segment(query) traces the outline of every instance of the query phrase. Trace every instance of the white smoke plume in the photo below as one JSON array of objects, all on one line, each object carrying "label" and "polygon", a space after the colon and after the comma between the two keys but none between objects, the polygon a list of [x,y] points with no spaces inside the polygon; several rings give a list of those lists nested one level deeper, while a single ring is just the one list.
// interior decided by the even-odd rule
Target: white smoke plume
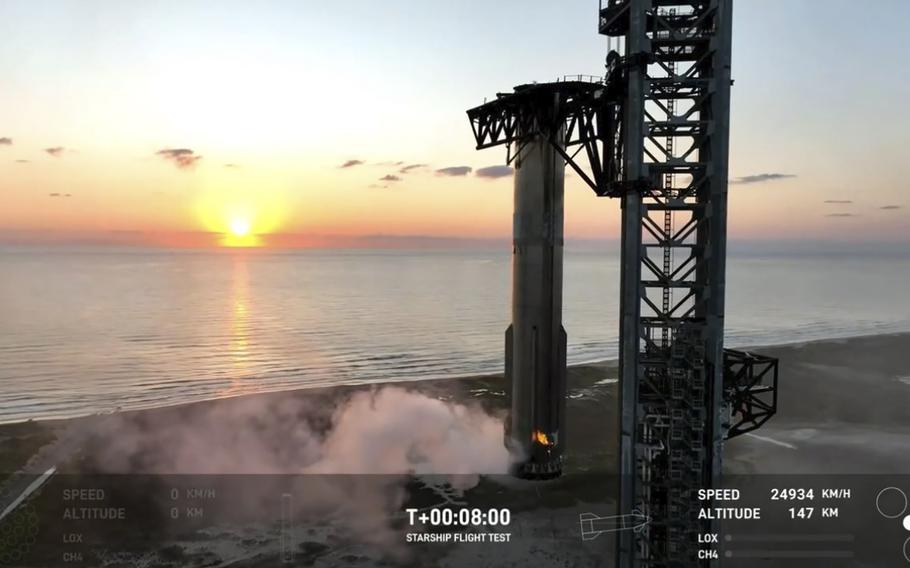
[{"label": "white smoke plume", "polygon": [[450,474],[506,473],[509,466],[509,456],[503,442],[503,421],[485,414],[481,409],[445,402],[399,388],[389,387],[373,392],[356,393],[336,414],[331,431],[322,444],[320,458],[306,471],[319,473]]},{"label": "white smoke plume", "polygon": [[231,496],[240,511],[255,518],[275,518],[276,498],[289,489],[294,495],[294,514],[299,522],[342,527],[355,544],[380,547],[389,556],[405,555],[401,536],[393,526],[395,518],[400,518],[416,476],[424,480],[423,487],[438,486],[441,479],[456,491],[469,489],[478,483],[480,474],[500,474],[508,472],[510,457],[504,445],[503,417],[490,415],[479,406],[451,403],[405,388],[389,386],[360,391],[340,400],[337,394],[265,395],[148,411],[115,414],[77,422],[65,438],[67,447],[81,447],[80,470],[102,473],[167,474],[283,474],[275,477],[257,478],[243,486],[242,494]]},{"label": "white smoke plume", "polygon": [[356,393],[340,403],[315,397],[249,397],[210,404],[202,407],[112,415],[88,425],[86,449],[95,469],[104,472],[129,473],[215,474],[233,473],[256,474],[494,474],[507,472],[510,459],[503,441],[503,421],[474,406],[450,403],[401,387],[383,387]]}]

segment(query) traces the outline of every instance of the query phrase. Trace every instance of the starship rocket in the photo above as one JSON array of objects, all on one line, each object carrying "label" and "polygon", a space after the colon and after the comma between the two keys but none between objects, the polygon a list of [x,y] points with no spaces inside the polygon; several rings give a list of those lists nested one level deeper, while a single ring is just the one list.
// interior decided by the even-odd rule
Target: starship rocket
[{"label": "starship rocket", "polygon": [[505,334],[505,357],[506,379],[511,384],[511,413],[506,426],[507,443],[514,457],[513,473],[522,478],[546,479],[559,476],[562,469],[565,440],[566,360],[566,333],[562,325],[564,181],[564,161],[553,145],[562,143],[562,132],[556,132],[554,142],[539,133],[522,143],[515,160],[512,274],[512,321]]}]

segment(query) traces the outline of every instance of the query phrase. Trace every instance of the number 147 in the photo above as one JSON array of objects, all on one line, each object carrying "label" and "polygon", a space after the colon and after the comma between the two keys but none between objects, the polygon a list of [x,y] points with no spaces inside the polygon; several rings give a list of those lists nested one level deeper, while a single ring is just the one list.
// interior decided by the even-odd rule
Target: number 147
[{"label": "number 147", "polygon": [[788,509],[791,519],[811,519],[814,511],[814,507],[800,507],[798,508],[790,508]]}]

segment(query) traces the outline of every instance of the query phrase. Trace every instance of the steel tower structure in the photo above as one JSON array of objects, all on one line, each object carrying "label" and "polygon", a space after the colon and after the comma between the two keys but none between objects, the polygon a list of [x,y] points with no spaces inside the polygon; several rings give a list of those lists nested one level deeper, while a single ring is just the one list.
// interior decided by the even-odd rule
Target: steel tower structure
[{"label": "steel tower structure", "polygon": [[695,557],[696,535],[712,529],[696,516],[703,504],[696,499],[696,489],[715,486],[721,472],[722,445],[729,424],[724,411],[724,357],[723,344],[731,62],[732,0],[608,0],[600,6],[599,32],[624,39],[628,73],[625,106],[624,177],[639,189],[622,194],[621,319],[620,342],[620,511],[637,510],[653,520],[640,535],[620,533],[617,544],[618,567],[689,565]]},{"label": "steel tower structure", "polygon": [[[719,486],[724,440],[760,427],[776,412],[777,360],[723,348],[731,62],[732,0],[601,0],[598,32],[618,40],[624,47],[607,55],[607,75],[601,80],[569,80],[522,86],[468,112],[478,149],[501,145],[509,147],[509,162],[529,145],[545,138],[597,195],[618,198],[622,208],[620,328],[620,398],[619,421],[620,483],[617,513],[642,515],[651,521],[639,532],[618,532],[616,565],[621,568],[707,565],[697,558],[697,535],[713,528],[696,517],[705,503],[697,500],[697,489]],[[513,385],[528,378],[513,374]]]}]

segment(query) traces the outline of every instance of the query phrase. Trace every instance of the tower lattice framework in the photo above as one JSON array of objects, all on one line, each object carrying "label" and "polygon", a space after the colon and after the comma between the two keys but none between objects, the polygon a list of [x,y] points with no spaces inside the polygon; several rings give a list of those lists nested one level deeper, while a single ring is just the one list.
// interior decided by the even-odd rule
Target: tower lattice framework
[{"label": "tower lattice framework", "polygon": [[690,565],[696,556],[697,534],[711,529],[696,517],[703,503],[696,500],[697,488],[713,487],[720,474],[722,445],[727,426],[723,411],[723,332],[730,77],[731,1],[611,0],[601,6],[599,32],[623,39],[628,78],[624,108],[624,180],[634,188],[621,194],[622,208],[620,511],[639,511],[651,520],[641,533],[621,533],[617,542],[619,567]]}]

